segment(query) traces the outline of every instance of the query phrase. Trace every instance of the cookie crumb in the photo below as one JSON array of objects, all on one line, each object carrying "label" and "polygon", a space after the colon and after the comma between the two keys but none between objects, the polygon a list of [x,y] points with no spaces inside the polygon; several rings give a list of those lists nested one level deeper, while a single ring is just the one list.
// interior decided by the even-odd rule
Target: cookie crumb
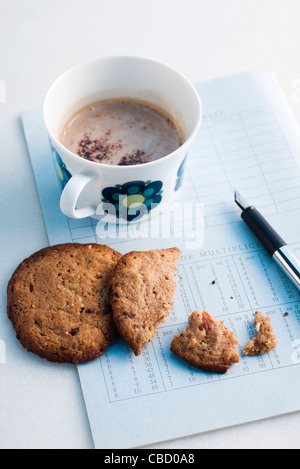
[{"label": "cookie crumb", "polygon": [[262,315],[256,311],[254,320],[255,328],[257,335],[250,340],[247,344],[243,351],[244,354],[250,356],[261,355],[275,348],[277,344],[273,329],[270,323],[270,318]]}]

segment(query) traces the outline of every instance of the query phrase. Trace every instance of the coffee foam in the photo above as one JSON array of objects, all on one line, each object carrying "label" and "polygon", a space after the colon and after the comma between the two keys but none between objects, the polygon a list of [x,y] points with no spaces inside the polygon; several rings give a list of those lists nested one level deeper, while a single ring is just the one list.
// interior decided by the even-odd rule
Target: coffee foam
[{"label": "coffee foam", "polygon": [[157,106],[141,100],[122,98],[116,98],[99,101],[86,106],[71,117],[64,127],[61,138],[63,145],[74,153],[91,161],[114,165],[132,165],[146,163],[164,157],[178,148],[183,142],[182,131],[171,115]]}]

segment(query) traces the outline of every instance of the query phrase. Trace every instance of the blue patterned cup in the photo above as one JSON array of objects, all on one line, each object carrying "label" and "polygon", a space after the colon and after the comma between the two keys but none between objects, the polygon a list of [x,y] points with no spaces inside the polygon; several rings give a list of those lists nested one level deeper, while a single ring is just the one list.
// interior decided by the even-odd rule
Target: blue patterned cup
[{"label": "blue patterned cup", "polygon": [[[58,171],[64,182],[60,205],[62,212],[70,218],[83,218],[87,217],[102,218],[105,214],[107,222],[129,223],[138,221],[155,213],[155,208],[161,204],[168,205],[174,201],[182,183],[187,152],[199,129],[201,123],[202,113],[200,98],[192,83],[179,72],[162,63],[147,58],[131,56],[113,56],[99,59],[73,67],[56,79],[49,89],[44,100],[43,113],[44,121],[50,140],[56,151]],[[120,97],[146,101],[162,108],[174,117],[179,124],[184,136],[184,142],[179,148],[162,158],[138,165],[120,166],[98,163],[84,159],[64,147],[60,141],[60,135],[65,124],[76,111],[93,102]]]}]

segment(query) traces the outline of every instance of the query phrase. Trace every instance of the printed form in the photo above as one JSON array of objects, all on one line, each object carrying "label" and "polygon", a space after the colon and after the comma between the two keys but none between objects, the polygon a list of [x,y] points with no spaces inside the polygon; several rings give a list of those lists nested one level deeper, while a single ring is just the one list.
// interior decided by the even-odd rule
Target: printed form
[{"label": "printed form", "polygon": [[[123,253],[131,251],[178,246],[182,252],[176,277],[178,285],[171,314],[157,329],[154,339],[145,347],[137,358],[122,339],[118,338],[101,358],[78,366],[78,370],[94,442],[96,448],[131,448],[300,410],[300,295],[271,259],[240,218],[240,211],[234,202],[234,189],[238,190],[251,204],[255,205],[300,256],[300,135],[298,126],[274,77],[270,72],[251,72],[195,85],[202,100],[204,116],[200,131],[188,155],[183,185],[173,216],[181,216],[188,228],[182,231],[167,217],[157,216],[157,226],[169,225],[169,230],[157,230],[158,235],[147,239],[142,227],[129,230],[123,226],[118,233],[107,224],[93,219],[75,220],[67,219],[59,210],[61,187],[55,165],[55,154],[49,143],[39,109],[22,113],[23,125],[50,244],[73,242],[107,244]],[[192,310],[207,310],[235,333],[239,341],[240,362],[232,367],[225,375],[204,372],[189,366],[170,351],[171,338],[185,327]],[[248,340],[255,335],[253,319],[256,310],[270,317],[278,345],[275,349],[262,356],[248,357],[241,353]]]}]

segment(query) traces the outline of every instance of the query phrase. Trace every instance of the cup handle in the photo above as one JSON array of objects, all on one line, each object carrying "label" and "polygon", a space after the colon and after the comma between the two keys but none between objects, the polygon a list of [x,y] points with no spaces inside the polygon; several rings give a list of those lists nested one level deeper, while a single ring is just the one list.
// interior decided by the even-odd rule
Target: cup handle
[{"label": "cup handle", "polygon": [[80,195],[83,190],[88,183],[92,181],[93,177],[85,174],[77,174],[72,176],[64,188],[61,195],[60,204],[61,211],[68,217],[76,219],[80,219],[92,216],[96,214],[96,208],[91,206],[86,207],[78,209],[76,207],[77,202]]}]

